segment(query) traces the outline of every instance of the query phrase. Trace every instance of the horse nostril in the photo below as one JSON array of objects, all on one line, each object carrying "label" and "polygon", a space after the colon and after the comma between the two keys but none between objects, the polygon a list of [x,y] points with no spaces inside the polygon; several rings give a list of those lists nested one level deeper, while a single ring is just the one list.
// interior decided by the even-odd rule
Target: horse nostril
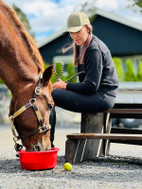
[{"label": "horse nostril", "polygon": [[34,145],[35,151],[40,151],[40,147],[36,145],[35,147]]}]

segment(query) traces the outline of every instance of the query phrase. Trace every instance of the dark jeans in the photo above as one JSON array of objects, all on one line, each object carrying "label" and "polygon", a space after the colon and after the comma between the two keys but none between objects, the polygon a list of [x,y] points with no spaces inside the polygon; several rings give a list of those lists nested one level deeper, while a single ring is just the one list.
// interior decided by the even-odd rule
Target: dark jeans
[{"label": "dark jeans", "polygon": [[58,89],[54,89],[52,93],[52,96],[56,106],[57,106],[70,111],[84,113],[82,112],[86,113],[95,112],[100,112],[109,109],[113,107],[115,102],[115,97],[106,94],[101,91],[96,93],[97,94],[89,95],[85,95],[71,91],[67,90]]},{"label": "dark jeans", "polygon": [[[106,94],[101,91],[96,93],[97,94],[89,95],[85,95],[71,91],[67,90],[58,89],[54,89],[52,93],[52,96],[56,106],[57,106],[70,111],[83,113],[100,112],[104,111],[113,107],[115,102],[115,97]],[[55,130],[56,118],[55,108],[54,108],[51,113],[50,117],[51,131],[51,142],[55,141],[54,140],[54,134]]]}]

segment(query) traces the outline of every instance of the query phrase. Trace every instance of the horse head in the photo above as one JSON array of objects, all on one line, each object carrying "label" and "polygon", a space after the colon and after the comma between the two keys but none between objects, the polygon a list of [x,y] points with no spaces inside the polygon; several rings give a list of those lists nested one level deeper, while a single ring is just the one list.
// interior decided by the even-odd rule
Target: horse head
[{"label": "horse head", "polygon": [[[51,149],[50,136],[50,128],[49,119],[50,113],[53,107],[54,107],[54,103],[51,95],[52,89],[52,84],[50,80],[51,77],[53,72],[53,67],[49,66],[43,73],[39,78],[37,82],[28,86],[17,95],[13,95],[10,106],[10,118],[12,126],[12,129],[16,146],[17,146],[17,140],[21,139],[22,141],[23,146],[25,146],[27,152],[28,151],[45,151]],[[18,135],[18,137],[16,133],[16,132],[17,131]]]}]

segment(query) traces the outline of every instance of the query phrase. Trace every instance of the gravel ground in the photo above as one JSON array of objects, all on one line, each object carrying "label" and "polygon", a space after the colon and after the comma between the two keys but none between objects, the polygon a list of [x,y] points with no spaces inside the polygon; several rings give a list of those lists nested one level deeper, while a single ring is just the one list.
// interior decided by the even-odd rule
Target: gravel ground
[{"label": "gravel ground", "polygon": [[16,158],[15,153],[13,146],[12,136],[9,123],[4,125],[0,125],[0,147],[1,151],[0,156],[0,189],[99,189],[114,189],[133,188],[138,189],[142,188],[142,150],[142,146],[137,146],[117,144],[111,144],[110,156],[106,158],[97,158],[92,161],[88,161],[81,163],[77,163],[73,165],[73,169],[70,171],[65,171],[63,168],[63,164],[65,163],[64,154],[64,146],[66,138],[64,137],[69,133],[78,132],[79,128],[75,127],[66,129],[62,127],[56,129],[56,134],[55,145],[60,148],[58,155],[58,159],[56,168],[50,170],[36,171],[22,170],[20,167],[20,163],[19,158]]}]

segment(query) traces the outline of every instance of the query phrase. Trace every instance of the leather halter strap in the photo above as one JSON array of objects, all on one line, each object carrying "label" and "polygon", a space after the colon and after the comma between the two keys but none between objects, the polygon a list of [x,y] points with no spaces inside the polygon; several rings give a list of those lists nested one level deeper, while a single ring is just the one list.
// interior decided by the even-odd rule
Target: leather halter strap
[{"label": "leather halter strap", "polygon": [[[42,133],[46,132],[51,129],[50,123],[49,125],[44,125],[43,122],[42,117],[37,106],[35,102],[36,102],[36,97],[40,95],[41,91],[41,85],[42,75],[40,75],[38,85],[35,89],[34,97],[33,98],[29,100],[29,102],[18,110],[12,115],[9,116],[10,121],[11,123],[11,127],[13,135],[14,136],[13,139],[16,145],[16,141],[20,140],[18,139],[23,139],[31,136],[37,133]],[[32,107],[36,115],[38,122],[39,128],[22,136],[17,136],[16,133],[14,123],[14,119],[31,107]]]}]

